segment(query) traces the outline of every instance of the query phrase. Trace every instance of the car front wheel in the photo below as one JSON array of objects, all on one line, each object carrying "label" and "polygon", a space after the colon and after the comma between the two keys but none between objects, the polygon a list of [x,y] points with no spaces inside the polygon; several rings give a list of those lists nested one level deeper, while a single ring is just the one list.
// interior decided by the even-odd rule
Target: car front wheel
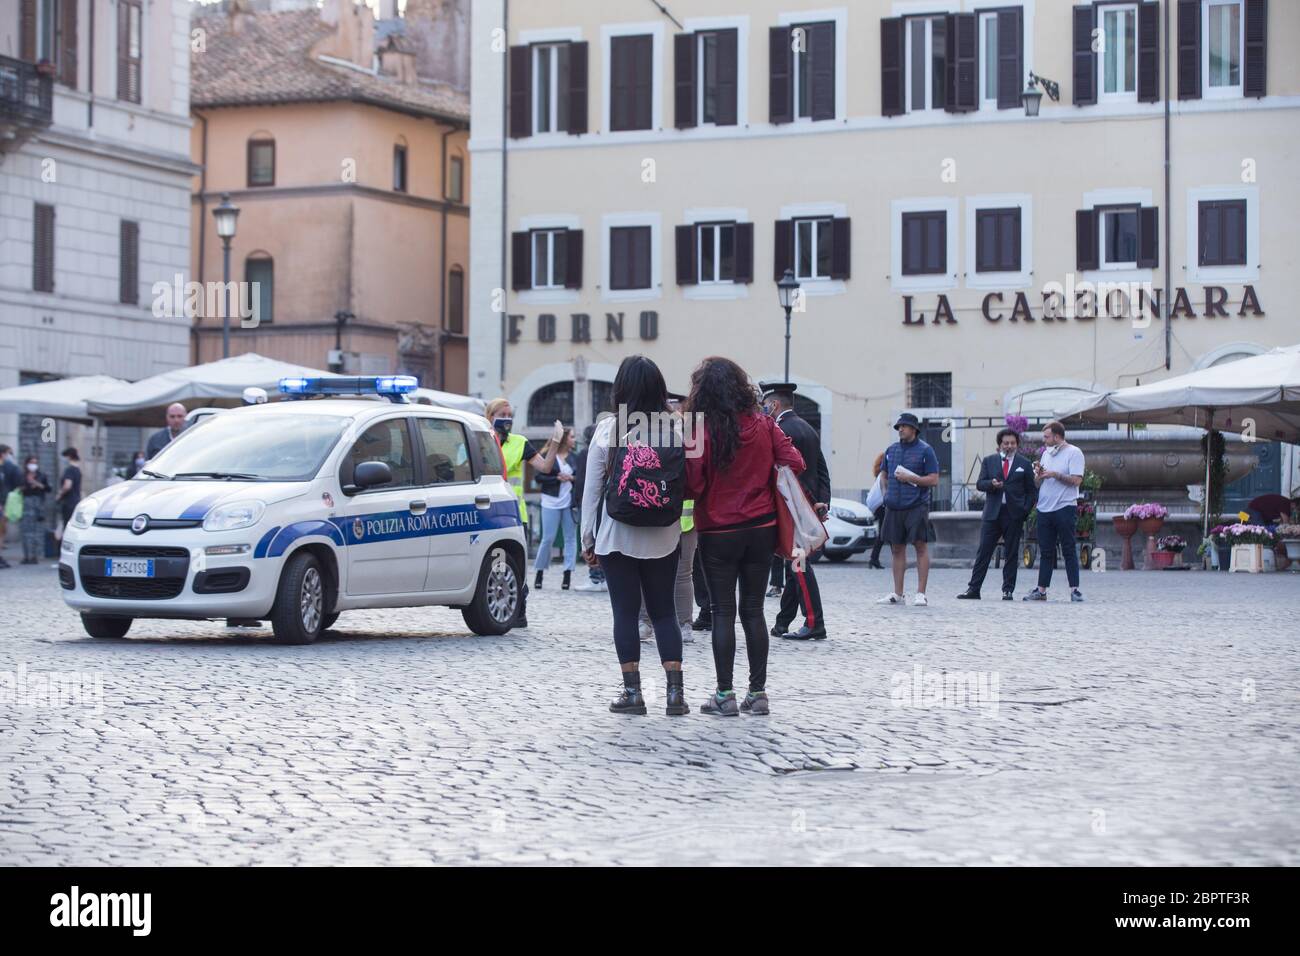
[{"label": "car front wheel", "polygon": [[103,639],[119,639],[124,637],[131,626],[133,619],[129,617],[108,616],[82,613],[81,618],[84,629],[92,638]]},{"label": "car front wheel", "polygon": [[321,632],[326,615],[325,609],[326,591],[324,578],[318,560],[308,552],[299,552],[290,558],[282,573],[271,615],[272,628],[277,641],[286,644],[303,645],[313,643]]},{"label": "car front wheel", "polygon": [[521,590],[521,579],[516,560],[500,547],[492,549],[484,559],[474,596],[470,604],[462,609],[463,619],[473,632],[480,635],[500,635],[509,631],[517,613]]}]

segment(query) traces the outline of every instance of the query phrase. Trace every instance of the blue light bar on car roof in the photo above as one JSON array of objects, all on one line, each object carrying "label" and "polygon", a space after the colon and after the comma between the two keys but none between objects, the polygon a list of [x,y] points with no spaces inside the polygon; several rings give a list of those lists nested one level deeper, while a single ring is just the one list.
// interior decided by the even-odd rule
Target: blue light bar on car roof
[{"label": "blue light bar on car roof", "polygon": [[278,389],[287,396],[304,397],[319,395],[383,395],[395,402],[407,402],[405,395],[418,389],[418,380],[412,375],[384,375],[377,376],[313,378],[295,377],[281,378]]}]

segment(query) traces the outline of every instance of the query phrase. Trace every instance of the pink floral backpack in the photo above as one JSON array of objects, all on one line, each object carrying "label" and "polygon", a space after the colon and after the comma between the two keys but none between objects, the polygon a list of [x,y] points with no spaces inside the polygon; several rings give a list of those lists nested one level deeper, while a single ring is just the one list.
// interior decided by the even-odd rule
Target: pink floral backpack
[{"label": "pink floral backpack", "polygon": [[685,449],[678,443],[663,447],[656,447],[634,440],[615,446],[610,457],[609,478],[605,498],[605,513],[614,519],[625,524],[642,527],[666,527],[680,520],[685,488]]}]

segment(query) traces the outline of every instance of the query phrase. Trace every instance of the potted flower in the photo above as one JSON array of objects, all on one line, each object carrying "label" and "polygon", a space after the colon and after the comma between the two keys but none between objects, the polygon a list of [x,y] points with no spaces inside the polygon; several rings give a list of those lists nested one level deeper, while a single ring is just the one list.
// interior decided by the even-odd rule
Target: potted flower
[{"label": "potted flower", "polygon": [[982,510],[986,502],[986,496],[978,492],[973,492],[967,496],[967,507],[968,511],[978,512]]},{"label": "potted flower", "polygon": [[1178,566],[1181,562],[1181,555],[1187,545],[1186,539],[1179,535],[1166,535],[1156,540],[1156,549],[1151,556],[1151,566],[1158,569],[1164,569]]},{"label": "potted flower", "polygon": [[1227,542],[1225,534],[1227,526],[1223,525],[1217,525],[1212,528],[1198,550],[1198,554],[1210,557],[1212,569],[1225,571],[1229,570],[1231,558],[1231,545]]},{"label": "potted flower", "polygon": [[1256,573],[1273,569],[1273,548],[1277,537],[1269,527],[1262,525],[1238,523],[1227,527],[1224,531],[1224,535],[1232,549],[1230,570]]},{"label": "potted flower", "polygon": [[1285,549],[1286,557],[1293,562],[1300,562],[1300,523],[1284,523],[1276,526],[1274,530],[1278,538]]},{"label": "potted flower", "polygon": [[1145,534],[1152,535],[1158,534],[1169,513],[1165,507],[1157,503],[1139,503],[1130,506],[1125,513],[1125,517],[1136,520],[1138,524],[1138,530]]}]

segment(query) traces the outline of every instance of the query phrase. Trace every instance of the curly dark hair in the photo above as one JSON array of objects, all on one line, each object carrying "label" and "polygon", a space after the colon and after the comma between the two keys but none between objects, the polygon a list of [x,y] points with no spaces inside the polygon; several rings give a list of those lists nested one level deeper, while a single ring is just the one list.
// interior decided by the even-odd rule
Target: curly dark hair
[{"label": "curly dark hair", "polygon": [[740,444],[739,417],[744,414],[759,412],[758,396],[745,371],[733,361],[723,357],[715,356],[704,359],[691,375],[687,407],[692,414],[702,415],[711,445],[711,456],[714,467],[719,470],[725,470],[734,460]]}]

